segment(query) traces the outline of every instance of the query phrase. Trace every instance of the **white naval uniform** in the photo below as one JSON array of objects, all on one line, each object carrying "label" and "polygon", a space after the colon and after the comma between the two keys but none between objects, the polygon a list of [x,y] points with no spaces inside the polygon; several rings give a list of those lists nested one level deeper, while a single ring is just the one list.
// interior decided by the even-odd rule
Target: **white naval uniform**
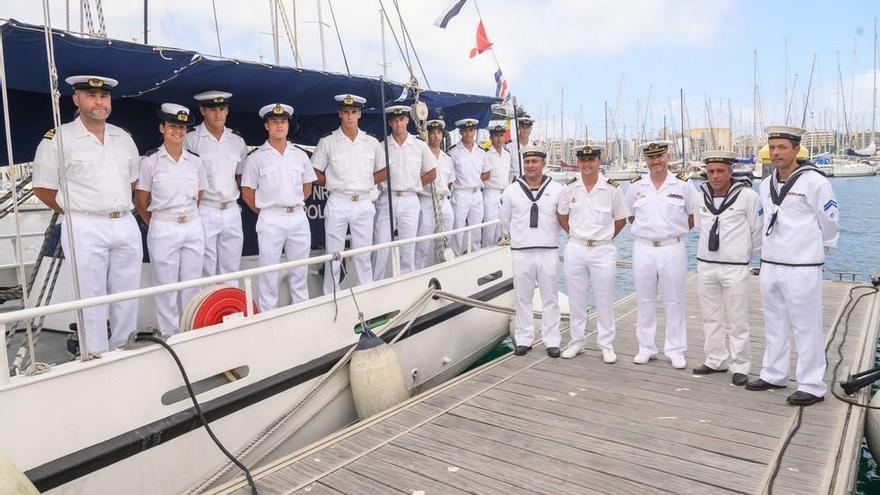
[{"label": "white naval uniform", "polygon": [[[259,248],[259,266],[278,265],[283,249],[287,262],[310,257],[311,237],[308,219],[304,211],[303,185],[316,181],[317,177],[305,152],[291,143],[287,143],[284,153],[280,153],[267,141],[248,155],[244,167],[241,185],[255,190],[255,206],[260,210],[256,226]],[[259,287],[258,306],[261,311],[268,311],[278,306],[278,271],[259,276]],[[287,275],[292,303],[309,300],[307,281],[308,266],[288,270]]]},{"label": "white naval uniform", "polygon": [[[437,166],[437,175],[433,183],[433,200],[430,186],[423,186],[423,190],[419,193],[420,209],[421,209],[418,235],[421,236],[435,233],[436,223],[434,208],[434,201],[438,201],[443,223],[443,230],[448,231],[453,228],[454,220],[453,210],[449,199],[451,194],[450,185],[455,179],[455,174],[451,159],[448,154],[439,149],[439,156],[435,157],[431,154]],[[430,264],[430,260],[438,261],[434,256],[433,246],[438,245],[440,241],[421,241],[417,244],[415,258],[416,268],[420,269]]]},{"label": "white naval uniform", "polygon": [[[198,195],[207,185],[205,170],[200,157],[185,149],[177,162],[173,160],[163,145],[142,157],[140,164],[136,189],[150,193],[150,201],[148,206],[151,216],[147,239],[151,265],[152,281],[155,286],[200,278],[202,274],[204,250],[204,233],[198,209]],[[162,335],[171,336],[179,331],[181,309],[185,308],[192,297],[202,289],[192,288],[180,291],[180,306],[176,292],[155,295],[157,321]]]},{"label": "white naval uniform", "polygon": [[[515,178],[521,175],[521,166],[522,164],[520,154],[520,150],[521,148],[516,138],[515,138],[504,146],[510,154],[510,161],[509,182],[513,182]],[[527,144],[534,144],[532,141]]]},{"label": "white naval uniform", "polygon": [[[139,289],[143,255],[140,232],[135,219],[130,213],[133,207],[131,184],[137,180],[138,151],[130,135],[125,130],[106,123],[103,144],[77,118],[48,133],[37,147],[33,163],[33,186],[57,191],[56,201],[63,208],[66,203],[60,186],[58,144],[61,139],[64,155],[62,159],[69,196],[71,230],[67,230],[67,221],[62,221],[61,243],[69,261],[71,253],[68,236],[73,237],[81,297],[86,298]],[[125,301],[83,310],[87,352],[99,353],[125,345],[129,335],[137,329],[138,300]],[[108,312],[111,334],[108,342],[107,331]]]},{"label": "white naval uniform", "polygon": [[542,303],[542,338],[546,348],[559,347],[560,343],[557,270],[559,226],[556,214],[562,185],[545,177],[546,188],[538,200],[538,227],[530,227],[530,214],[533,203],[527,196],[518,182],[509,185],[503,193],[500,213],[502,232],[509,235],[513,270],[514,288],[516,299],[516,318],[515,345],[520,346],[531,346],[534,338],[532,301],[536,284],[540,292]]},{"label": "white naval uniform", "polygon": [[[482,193],[483,197],[483,222],[498,219],[502,192],[511,183],[509,175],[510,153],[503,147],[500,154],[493,146],[486,153],[490,166],[490,178],[484,182]],[[481,235],[481,242],[483,247],[494,246],[499,240],[501,232],[500,224],[491,226],[483,227]]]},{"label": "white naval uniform", "polygon": [[664,353],[670,360],[683,359],[687,346],[685,311],[685,299],[687,255],[683,237],[689,230],[688,217],[694,213],[697,199],[697,191],[690,183],[668,172],[666,180],[659,188],[655,188],[648,174],[631,183],[625,194],[626,203],[635,218],[630,231],[634,237],[633,258],[633,272],[637,301],[637,333],[640,354],[651,356],[656,355],[656,307],[658,288],[662,295],[666,311],[666,321]]},{"label": "white naval uniform", "polygon": [[[475,225],[483,222],[483,199],[481,191],[483,184],[480,174],[490,171],[490,165],[484,150],[475,144],[469,151],[462,143],[458,143],[449,150],[455,172],[455,180],[453,184],[452,203],[454,214],[454,228],[458,229],[468,225]],[[452,247],[456,255],[461,255],[464,251],[464,234],[457,234],[452,237]],[[471,231],[471,242],[470,251],[477,251],[481,244],[481,229]]]},{"label": "white naval uniform", "polygon": [[[731,191],[731,195],[738,194],[730,207],[717,216],[707,207],[703,196],[699,201],[694,223],[699,233],[697,258],[698,262],[698,290],[703,323],[705,359],[704,364],[710,368],[717,370],[729,369],[731,373],[749,374],[751,366],[749,316],[748,309],[749,261],[760,248],[762,226],[760,197],[748,186]],[[710,232],[717,217],[718,223],[719,247],[714,251],[709,250]],[[725,197],[713,197],[713,207],[719,208]]]},{"label": "white naval uniform", "polygon": [[597,314],[597,344],[602,348],[613,350],[613,342],[616,335],[614,313],[614,285],[617,251],[613,243],[615,221],[628,218],[630,214],[622,192],[615,183],[600,175],[592,190],[588,191],[579,174],[575,181],[565,186],[560,196],[558,213],[569,216],[569,236],[564,255],[564,270],[567,292],[570,302],[570,344],[578,343],[584,344],[587,315],[588,287],[592,287],[595,310]]},{"label": "white naval uniform", "polygon": [[[393,210],[398,240],[412,238],[417,235],[420,215],[420,206],[418,195],[423,189],[420,177],[435,168],[436,160],[425,142],[408,133],[403,144],[399,144],[392,136],[388,135],[388,158],[391,183],[393,194]],[[385,180],[379,184],[380,194],[376,204],[373,239],[374,244],[389,242],[391,238],[389,215],[389,199]],[[415,244],[409,244],[399,247],[400,265],[400,273],[406,273],[415,270]],[[389,248],[373,253],[373,280],[379,280],[385,277],[390,253]]]},{"label": "white naval uniform", "polygon": [[[203,123],[194,128],[186,137],[186,148],[200,155],[206,174],[207,184],[202,200],[199,204],[199,211],[205,237],[203,276],[210,276],[235,272],[240,270],[243,241],[241,210],[237,202],[240,193],[236,178],[242,174],[242,168],[247,152],[247,147],[242,137],[230,129],[224,128],[219,140],[214,137]],[[237,281],[231,281],[227,284],[237,285]]]},{"label": "white naval uniform", "polygon": [[[328,253],[337,252],[344,250],[347,229],[351,229],[351,248],[367,247],[373,245],[373,224],[375,209],[368,192],[375,186],[373,174],[385,168],[383,148],[374,137],[360,130],[354,140],[348,139],[339,128],[320,139],[311,158],[312,166],[326,175],[326,188],[330,195],[325,207],[325,248]],[[358,284],[370,283],[373,277],[369,253],[353,257]],[[324,293],[332,293],[341,275],[340,262],[334,261],[325,264]]]},{"label": "white naval uniform", "polygon": [[825,257],[825,252],[836,247],[839,235],[838,208],[831,185],[825,177],[815,172],[805,172],[796,182],[779,207],[772,233],[766,234],[774,209],[770,194],[771,182],[776,175],[776,170],[760,184],[760,194],[764,215],[760,279],[765,325],[766,345],[760,379],[775,385],[787,385],[790,377],[790,345],[789,332],[793,331],[798,352],[796,373],[797,389],[820,397],[826,393],[827,388],[823,380],[826,367],[826,357],[824,351],[822,301],[822,267]]}]

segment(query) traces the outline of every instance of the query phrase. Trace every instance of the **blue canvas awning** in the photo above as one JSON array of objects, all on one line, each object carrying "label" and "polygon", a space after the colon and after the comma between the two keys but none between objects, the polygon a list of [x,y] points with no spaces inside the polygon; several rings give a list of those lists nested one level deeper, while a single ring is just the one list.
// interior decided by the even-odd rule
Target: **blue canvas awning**
[{"label": "blue canvas awning", "polygon": [[[297,143],[314,145],[322,135],[338,127],[334,95],[347,93],[358,94],[368,100],[360,128],[381,137],[380,79],[224,59],[213,59],[191,51],[150,46],[117,40],[91,38],[56,30],[53,35],[59,79],[76,74],[96,74],[118,79],[120,83],[113,91],[113,110],[109,121],[130,131],[141,153],[161,143],[154,111],[158,103],[173,102],[197,109],[192,95],[205,90],[224,90],[232,93],[228,125],[241,133],[249,145],[257,145],[265,141],[265,130],[256,112],[263,105],[278,102],[289,104],[295,108],[297,127],[290,137]],[[45,40],[42,26],[28,25],[12,20],[1,27],[6,62],[15,162],[24,162],[32,159],[35,148],[45,131],[53,127]],[[441,112],[451,130],[455,120],[468,117],[478,118],[483,126],[491,119],[491,106],[498,98],[424,90],[419,98],[428,105],[432,118]],[[62,121],[72,120],[75,109],[70,99],[71,89],[61,82]],[[397,100],[404,91],[404,85],[385,81],[385,102]],[[0,156],[0,164],[7,164],[5,150]],[[5,140],[4,132],[0,127],[0,135]]]}]

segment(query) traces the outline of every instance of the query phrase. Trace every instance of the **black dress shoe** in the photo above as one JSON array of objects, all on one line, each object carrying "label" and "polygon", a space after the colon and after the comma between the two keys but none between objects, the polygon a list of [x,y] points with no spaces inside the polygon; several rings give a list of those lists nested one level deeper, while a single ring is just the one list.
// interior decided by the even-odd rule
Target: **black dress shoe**
[{"label": "black dress shoe", "polygon": [[786,402],[792,405],[799,406],[807,406],[819,402],[824,401],[824,396],[820,397],[806,392],[801,391],[797,391],[786,398]]},{"label": "black dress shoe", "polygon": [[546,350],[548,356],[552,358],[556,358],[560,357],[560,349],[557,347],[548,347]]},{"label": "black dress shoe", "polygon": [[771,389],[775,389],[786,388],[786,386],[774,385],[759,378],[748,382],[744,385],[746,390],[755,391],[762,391]]},{"label": "black dress shoe", "polygon": [[516,346],[514,353],[518,356],[522,356],[528,353],[531,348],[530,346]]},{"label": "black dress shoe", "polygon": [[732,383],[737,386],[741,386],[745,385],[748,381],[748,375],[741,373],[734,373],[732,379]]},{"label": "black dress shoe", "polygon": [[692,373],[696,375],[706,375],[714,373],[720,373],[727,372],[727,369],[714,369],[704,364],[698,367],[693,369]]}]

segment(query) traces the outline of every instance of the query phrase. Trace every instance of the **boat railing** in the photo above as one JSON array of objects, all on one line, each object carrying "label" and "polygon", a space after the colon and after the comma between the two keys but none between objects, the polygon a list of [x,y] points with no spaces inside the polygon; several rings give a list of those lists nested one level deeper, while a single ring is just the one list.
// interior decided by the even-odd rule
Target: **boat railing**
[{"label": "boat railing", "polygon": [[[18,322],[60,313],[78,310],[187,289],[204,287],[242,279],[246,298],[244,318],[250,317],[254,299],[253,290],[253,279],[257,276],[315,264],[345,259],[386,249],[391,249],[392,278],[399,275],[399,247],[416,242],[435,240],[462,233],[465,237],[461,245],[466,246],[470,255],[472,231],[498,224],[500,219],[428,235],[394,241],[291,261],[224,274],[105,295],[0,313],[0,328],[5,336],[8,325]],[[6,346],[2,345],[0,351],[0,386],[8,384],[10,379]],[[83,352],[82,360],[89,360],[88,354]],[[80,328],[80,343],[85,336]]]}]

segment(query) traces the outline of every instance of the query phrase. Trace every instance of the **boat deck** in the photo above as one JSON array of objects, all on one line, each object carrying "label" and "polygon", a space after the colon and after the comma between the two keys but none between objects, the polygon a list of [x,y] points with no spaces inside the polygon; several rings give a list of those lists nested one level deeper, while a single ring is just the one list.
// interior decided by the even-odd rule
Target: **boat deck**
[{"label": "boat deck", "polygon": [[[689,335],[688,370],[674,370],[663,357],[646,365],[634,365],[636,304],[632,295],[616,303],[618,363],[605,365],[595,347],[573,360],[549,359],[540,345],[525,357],[507,355],[313,445],[253,472],[260,494],[272,494],[538,494],[686,494],[765,493],[772,482],[772,493],[847,493],[854,484],[860,456],[864,409],[847,405],[829,394],[824,402],[805,408],[788,406],[783,399],[795,390],[794,382],[785,390],[753,392],[731,385],[729,373],[699,377],[688,371],[701,363],[703,342],[694,275],[688,280],[687,317]],[[825,281],[824,295],[828,368],[826,379],[830,385],[838,347],[844,339],[842,369],[863,370],[872,367],[880,317],[880,295],[868,295],[856,306],[845,330],[845,306],[853,284]],[[764,346],[758,279],[751,279],[752,376],[759,372]],[[250,494],[241,478],[219,488],[214,494]],[[787,445],[786,437],[799,422],[799,429]],[[864,403],[866,391],[854,396]],[[854,296],[870,291],[856,288]],[[831,332],[840,319],[838,332]]]}]

